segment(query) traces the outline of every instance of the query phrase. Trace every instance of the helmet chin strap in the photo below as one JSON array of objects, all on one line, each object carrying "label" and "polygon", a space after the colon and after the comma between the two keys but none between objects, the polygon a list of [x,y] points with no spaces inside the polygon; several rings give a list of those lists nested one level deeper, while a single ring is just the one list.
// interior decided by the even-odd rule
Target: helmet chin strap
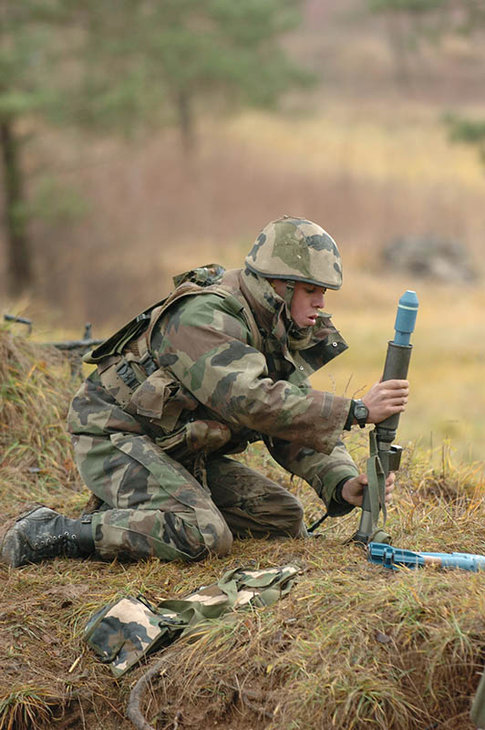
[{"label": "helmet chin strap", "polygon": [[308,331],[308,328],[302,328],[293,320],[291,313],[291,306],[294,294],[295,282],[294,280],[286,280],[286,289],[284,299],[289,316],[289,321],[288,334],[289,338],[293,338],[295,342],[300,340],[305,337]]},{"label": "helmet chin strap", "polygon": [[284,297],[284,300],[287,306],[288,312],[291,317],[291,306],[294,293],[295,284],[295,280],[286,280],[286,289]]},{"label": "helmet chin strap", "polygon": [[[284,301],[288,317],[287,335],[290,340],[292,340],[294,348],[297,349],[297,344],[302,342],[308,335],[311,328],[307,327],[302,328],[298,326],[291,316],[291,307],[294,294],[295,284],[295,280],[285,280],[285,290],[284,294],[278,294]],[[275,289],[274,281],[269,280],[271,286]]]},{"label": "helmet chin strap", "polygon": [[[292,326],[296,327],[296,325],[293,321],[291,315],[291,307],[294,294],[295,284],[295,280],[279,280],[284,281],[285,285],[285,289],[284,294],[277,292],[278,296],[282,298],[285,303],[289,320]],[[269,279],[270,284],[276,292],[276,289],[274,281],[275,280]]]}]

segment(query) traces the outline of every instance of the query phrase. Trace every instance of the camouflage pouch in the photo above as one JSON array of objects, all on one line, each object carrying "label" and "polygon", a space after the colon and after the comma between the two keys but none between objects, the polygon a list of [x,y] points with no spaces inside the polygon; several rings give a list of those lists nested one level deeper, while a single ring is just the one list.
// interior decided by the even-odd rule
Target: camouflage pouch
[{"label": "camouflage pouch", "polygon": [[169,644],[185,627],[175,612],[165,612],[161,616],[142,595],[135,597],[126,597],[105,606],[91,617],[84,630],[84,638],[93,649],[103,663],[110,663],[114,676],[119,676],[125,672],[143,656],[159,646]]},{"label": "camouflage pouch", "polygon": [[224,267],[218,264],[212,263],[182,273],[173,277],[174,286],[177,287],[186,282],[191,282],[203,287],[212,285],[220,281],[225,271]]},{"label": "camouflage pouch", "polygon": [[[129,413],[139,415],[147,418],[149,422],[161,428],[166,433],[170,433],[176,426],[182,411],[194,411],[199,404],[188,391],[182,387],[168,370],[158,369],[132,391],[129,400],[123,405]],[[101,374],[101,379],[105,387],[105,383]]]},{"label": "camouflage pouch", "polygon": [[224,447],[231,440],[231,431],[226,425],[215,421],[194,420],[189,422],[175,432],[167,436],[154,439],[158,446],[168,453],[173,458],[178,461],[183,462],[194,457],[198,453],[208,454]]},{"label": "camouflage pouch", "polygon": [[122,598],[104,607],[90,618],[84,630],[84,638],[95,652],[102,662],[109,663],[115,676],[121,676],[145,656],[160,648],[167,646],[180,636],[200,631],[204,624],[208,626],[225,614],[244,606],[269,606],[288,593],[299,571],[298,567],[291,565],[263,570],[236,569],[228,572],[218,582],[202,588],[182,599],[164,600],[154,607],[143,596]]}]

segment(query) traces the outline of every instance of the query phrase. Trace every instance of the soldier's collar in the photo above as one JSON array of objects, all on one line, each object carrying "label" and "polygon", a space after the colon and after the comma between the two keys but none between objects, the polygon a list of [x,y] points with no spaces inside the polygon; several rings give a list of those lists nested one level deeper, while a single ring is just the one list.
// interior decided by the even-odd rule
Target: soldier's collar
[{"label": "soldier's collar", "polygon": [[241,277],[243,292],[250,301],[256,318],[265,331],[272,332],[282,312],[286,311],[286,306],[284,301],[275,291],[268,281],[268,280],[254,273],[247,269],[242,272],[242,277]]}]

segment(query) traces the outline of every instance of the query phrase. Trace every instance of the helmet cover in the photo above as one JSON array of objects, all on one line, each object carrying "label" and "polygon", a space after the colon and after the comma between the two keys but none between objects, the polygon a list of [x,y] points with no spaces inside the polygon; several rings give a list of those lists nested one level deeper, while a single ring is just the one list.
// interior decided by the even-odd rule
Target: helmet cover
[{"label": "helmet cover", "polygon": [[315,223],[303,218],[285,216],[268,224],[259,234],[251,250],[245,260],[246,266],[252,271],[266,278],[273,278],[306,282],[329,289],[338,290],[342,284],[342,269],[340,253],[334,240],[325,230]]}]

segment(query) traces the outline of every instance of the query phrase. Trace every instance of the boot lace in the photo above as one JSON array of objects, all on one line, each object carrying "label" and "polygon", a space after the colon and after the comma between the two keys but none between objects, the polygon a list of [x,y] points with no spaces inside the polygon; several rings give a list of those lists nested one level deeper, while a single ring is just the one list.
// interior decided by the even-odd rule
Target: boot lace
[{"label": "boot lace", "polygon": [[33,546],[34,551],[37,559],[51,558],[56,557],[77,557],[79,550],[77,536],[72,534],[67,530],[58,535],[44,535],[40,537]]}]

